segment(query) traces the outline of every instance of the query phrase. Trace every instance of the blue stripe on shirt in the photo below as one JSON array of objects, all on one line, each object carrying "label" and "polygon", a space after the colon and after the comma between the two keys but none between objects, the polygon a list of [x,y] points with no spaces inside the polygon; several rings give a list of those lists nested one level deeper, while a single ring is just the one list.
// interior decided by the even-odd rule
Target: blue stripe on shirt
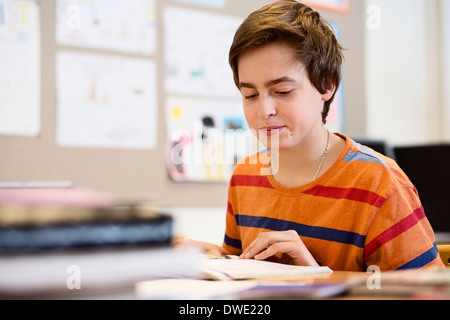
[{"label": "blue stripe on shirt", "polygon": [[413,269],[420,268],[435,260],[439,253],[436,242],[435,242],[432,248],[417,257],[399,268],[396,270]]},{"label": "blue stripe on shirt", "polygon": [[295,230],[300,236],[318,239],[353,245],[360,248],[364,248],[366,237],[357,233],[340,230],[321,227],[310,226],[289,221],[257,216],[235,215],[236,221],[239,226],[264,229],[278,231]]},{"label": "blue stripe on shirt", "polygon": [[242,244],[240,240],[234,239],[230,237],[225,234],[224,241],[224,243],[235,248],[242,250]]},{"label": "blue stripe on shirt", "polygon": [[355,142],[355,141],[351,140],[353,144],[360,152],[354,152],[350,151],[346,156],[343,161],[348,162],[355,160],[355,161],[370,162],[382,164],[387,167],[389,167],[388,166],[384,160],[383,160],[378,156],[371,150],[364,146]]},{"label": "blue stripe on shirt", "polygon": [[388,167],[386,163],[380,158],[373,154],[364,153],[356,152],[349,151],[343,161],[347,162],[354,161],[368,162],[377,163],[381,164],[387,167]]}]

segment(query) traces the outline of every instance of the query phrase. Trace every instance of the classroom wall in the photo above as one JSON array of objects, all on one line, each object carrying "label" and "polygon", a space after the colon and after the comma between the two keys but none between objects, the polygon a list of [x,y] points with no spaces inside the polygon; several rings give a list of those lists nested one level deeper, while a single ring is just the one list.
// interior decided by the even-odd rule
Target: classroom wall
[{"label": "classroom wall", "polygon": [[443,98],[444,132],[444,136],[447,141],[450,141],[450,21],[449,17],[450,9],[450,0],[442,0],[440,3],[440,11],[441,31],[442,29],[441,38],[441,57],[443,60],[441,78],[443,91]]},{"label": "classroom wall", "polygon": [[[0,182],[13,181],[41,181],[64,180],[73,181],[77,186],[110,192],[123,200],[153,200],[163,205],[178,206],[226,206],[227,183],[209,183],[175,182],[168,176],[165,160],[165,116],[164,107],[167,96],[163,86],[164,80],[164,61],[163,24],[162,17],[166,6],[175,6],[194,9],[204,12],[217,12],[242,18],[270,1],[256,0],[228,0],[225,9],[215,9],[166,0],[157,0],[157,51],[151,57],[92,49],[77,48],[58,44],[55,39],[55,0],[40,0],[41,39],[41,131],[37,137],[0,136]],[[57,116],[56,59],[58,51],[100,53],[113,56],[123,56],[155,60],[157,67],[158,116],[157,127],[157,144],[155,149],[149,150],[115,149],[59,146],[56,142]],[[340,27],[342,44],[345,48],[344,76],[345,90],[345,132],[353,137],[366,135],[367,121],[372,119],[367,116],[366,101],[365,36],[366,8],[363,1],[353,1],[351,11],[344,15],[322,11],[325,17],[337,23]]]},{"label": "classroom wall", "polygon": [[[448,97],[448,89],[444,89],[443,80],[448,82],[448,69],[443,68],[449,56],[447,49],[449,41],[445,39],[448,26],[448,0],[366,0],[368,23],[365,34],[366,74],[366,95],[367,137],[385,139],[393,145],[410,145],[442,142],[448,139],[449,135],[444,133],[449,128]],[[373,18],[379,22],[374,24]]]}]

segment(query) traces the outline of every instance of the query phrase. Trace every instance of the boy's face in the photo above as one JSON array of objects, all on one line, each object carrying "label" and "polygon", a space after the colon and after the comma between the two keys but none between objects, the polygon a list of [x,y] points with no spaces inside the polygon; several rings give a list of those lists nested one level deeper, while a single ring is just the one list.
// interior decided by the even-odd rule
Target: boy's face
[{"label": "boy's face", "polygon": [[266,144],[267,148],[272,149],[271,141],[279,140],[279,149],[283,150],[301,147],[303,143],[312,142],[316,133],[320,132],[322,125],[322,114],[324,102],[330,99],[334,91],[334,89],[322,95],[310,82],[306,68],[303,63],[299,61],[293,48],[286,44],[280,43],[270,43],[244,53],[239,60],[239,66],[238,70],[245,117],[250,128],[255,131],[259,140]]}]

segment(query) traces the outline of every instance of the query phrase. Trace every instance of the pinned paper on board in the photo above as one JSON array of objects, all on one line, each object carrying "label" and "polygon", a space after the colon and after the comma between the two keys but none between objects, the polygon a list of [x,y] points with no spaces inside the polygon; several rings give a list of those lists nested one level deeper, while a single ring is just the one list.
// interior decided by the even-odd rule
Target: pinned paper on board
[{"label": "pinned paper on board", "polygon": [[59,43],[67,45],[105,49],[130,53],[147,54],[154,54],[156,46],[156,0],[57,0],[57,39]]},{"label": "pinned paper on board", "polygon": [[235,165],[247,155],[258,150],[258,142],[248,129],[242,110],[240,100],[230,102],[214,99],[192,99],[172,97],[166,101],[167,134],[166,159],[170,175],[175,181],[218,182],[228,182],[230,178]]},{"label": "pinned paper on board", "polygon": [[344,94],[344,84],[342,81],[341,84],[330,107],[330,110],[327,118],[327,122],[326,126],[330,132],[338,132],[343,133],[345,129],[345,125]]},{"label": "pinned paper on board", "polygon": [[234,34],[241,22],[241,18],[202,11],[173,7],[167,7],[164,12],[165,41],[165,90],[170,95],[166,102],[167,152],[167,164],[171,177],[176,181],[219,182],[228,182],[235,164],[252,150],[257,150],[256,146],[251,149],[250,144],[257,145],[256,139],[249,133],[242,109],[242,104],[239,91],[234,84],[232,71],[228,63],[228,53]]},{"label": "pinned paper on board", "polygon": [[156,65],[154,61],[150,60],[116,57],[101,55],[68,52],[62,51],[57,55],[57,79],[58,97],[57,140],[58,144],[63,146],[138,149],[152,149],[156,147],[157,125]]},{"label": "pinned paper on board", "polygon": [[349,12],[351,4],[351,0],[302,0],[298,2],[301,2],[314,8],[319,9],[345,14]]},{"label": "pinned paper on board", "polygon": [[232,97],[240,98],[239,93],[234,84],[232,72],[228,63],[228,53],[235,32],[242,21],[241,18],[174,7],[166,7],[164,14],[164,23],[165,33],[164,37],[165,47],[165,90],[171,94],[191,94],[209,96]]},{"label": "pinned paper on board", "polygon": [[[330,107],[329,114],[327,118],[327,123],[326,125],[329,131],[333,132],[337,132],[344,133],[345,131],[345,95],[344,97],[345,87],[343,76],[339,87],[335,95],[335,97]],[[337,39],[340,43],[341,37],[339,25],[333,21],[329,21],[331,26],[333,29]]]},{"label": "pinned paper on board", "polygon": [[178,2],[196,5],[215,8],[221,9],[225,8],[227,1],[228,0],[175,0]]},{"label": "pinned paper on board", "polygon": [[40,91],[41,87],[40,80],[40,25],[38,5],[33,1],[22,1],[0,0],[0,87],[0,134],[26,136],[37,136],[40,132]]}]

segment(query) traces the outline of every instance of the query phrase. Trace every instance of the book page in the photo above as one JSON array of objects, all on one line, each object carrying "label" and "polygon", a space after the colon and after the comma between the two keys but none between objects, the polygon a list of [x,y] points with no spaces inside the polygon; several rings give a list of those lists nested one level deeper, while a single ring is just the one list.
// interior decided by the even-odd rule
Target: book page
[{"label": "book page", "polygon": [[296,266],[257,260],[231,259],[205,259],[203,267],[203,271],[206,279],[221,280],[233,280],[254,279],[271,278],[295,276],[326,273],[332,273],[332,270],[327,267],[316,267]]},{"label": "book page", "polygon": [[146,299],[155,299],[159,300],[164,299],[189,300],[232,299],[273,299],[296,298],[307,298],[320,299],[332,297],[346,292],[348,287],[345,283],[331,283],[309,284],[302,282],[295,282],[291,283],[285,282],[264,283],[257,280],[243,281],[213,281],[190,279],[156,279],[137,282],[135,286],[135,293],[139,298]]}]

